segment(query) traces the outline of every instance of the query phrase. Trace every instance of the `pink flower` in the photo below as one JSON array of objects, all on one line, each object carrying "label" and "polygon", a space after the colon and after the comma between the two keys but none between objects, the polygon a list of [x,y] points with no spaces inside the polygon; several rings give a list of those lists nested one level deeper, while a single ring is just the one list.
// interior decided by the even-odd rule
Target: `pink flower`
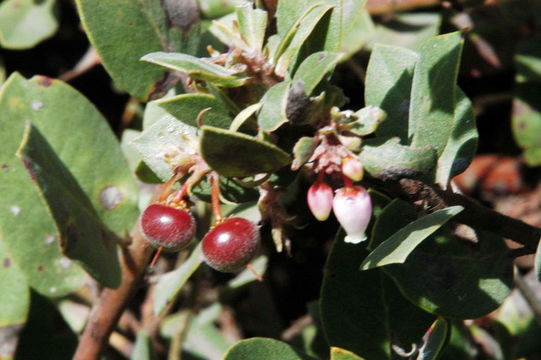
[{"label": "pink flower", "polygon": [[370,220],[372,212],[372,208],[370,196],[364,188],[360,186],[347,187],[336,190],[333,202],[333,210],[336,217],[346,232],[345,242],[357,244],[367,239],[365,232]]},{"label": "pink flower", "polygon": [[354,181],[360,181],[363,177],[364,174],[362,165],[360,161],[356,158],[352,156],[348,156],[342,159],[342,173],[349,178]]},{"label": "pink flower", "polygon": [[307,199],[308,205],[314,217],[320,221],[325,221],[329,216],[332,209],[333,203],[333,192],[331,187],[322,181],[317,181],[308,189]]}]

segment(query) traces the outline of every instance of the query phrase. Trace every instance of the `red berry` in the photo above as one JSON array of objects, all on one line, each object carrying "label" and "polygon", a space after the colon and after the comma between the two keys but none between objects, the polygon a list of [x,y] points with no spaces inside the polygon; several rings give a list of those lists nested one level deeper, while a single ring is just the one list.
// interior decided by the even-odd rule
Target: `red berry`
[{"label": "red berry", "polygon": [[146,208],[141,217],[140,223],[142,231],[147,240],[155,247],[162,247],[167,251],[178,251],[188,246],[192,239],[195,233],[195,221],[192,215],[185,210],[160,204],[153,204]]},{"label": "red berry", "polygon": [[258,249],[260,241],[260,237],[258,228],[255,224],[248,220],[243,218],[231,218],[226,220],[209,231],[202,240],[202,250],[207,264],[216,270],[223,272],[233,272],[248,264],[255,255]]}]

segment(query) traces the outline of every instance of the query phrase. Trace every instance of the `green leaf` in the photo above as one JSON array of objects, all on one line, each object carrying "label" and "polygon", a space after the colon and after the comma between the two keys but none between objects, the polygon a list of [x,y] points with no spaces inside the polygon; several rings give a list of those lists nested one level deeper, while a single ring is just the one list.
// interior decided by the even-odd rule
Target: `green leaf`
[{"label": "green leaf", "polygon": [[401,145],[398,138],[392,138],[382,143],[383,140],[377,139],[373,141],[366,141],[359,156],[359,159],[368,173],[374,177],[395,179],[402,177],[418,177],[424,174],[430,173],[436,164],[436,152],[432,147],[417,148]]},{"label": "green leaf", "polygon": [[455,206],[442,209],[420,218],[404,227],[390,237],[382,243],[367,256],[361,265],[361,270],[366,270],[391,264],[400,264],[405,262],[407,258],[416,247],[424,240],[446,223],[453,217],[464,209],[460,206]]},{"label": "green leaf", "polygon": [[[234,278],[227,283],[227,290],[235,290],[240,288],[247,284],[257,280],[254,274],[250,269],[246,268]],[[255,272],[263,277],[266,271],[268,263],[268,257],[263,255],[258,257],[252,261],[250,263]]]},{"label": "green leaf", "polygon": [[162,50],[164,46],[163,36],[157,32],[155,21],[157,17],[149,16],[139,1],[125,0],[111,0],[106,3],[92,0],[77,0],[76,2],[80,18],[86,33],[90,41],[99,54],[104,66],[119,88],[142,100],[146,100],[159,84],[164,76],[164,70],[138,61],[142,56],[150,52]]},{"label": "green leaf", "polygon": [[[310,5],[311,1],[309,0],[298,0],[296,1],[284,1],[278,2],[275,17],[276,17],[277,33],[280,38],[284,38],[290,31],[298,21],[299,17],[303,14]],[[322,3],[323,1],[318,2]]]},{"label": "green leaf", "polygon": [[365,136],[373,133],[378,128],[380,123],[386,119],[386,113],[381,109],[377,107],[370,105],[361,109],[355,113],[357,120],[351,123],[348,123],[348,127],[351,131],[360,136]]},{"label": "green leaf", "polygon": [[261,130],[268,131],[273,131],[277,129],[282,125],[288,121],[286,111],[287,107],[288,95],[291,83],[287,81],[284,81],[276,84],[266,92],[260,101],[262,105],[257,118],[258,124]]},{"label": "green leaf", "polygon": [[417,357],[417,360],[437,360],[441,354],[444,347],[448,341],[450,333],[450,324],[445,318],[439,317],[436,321],[431,327],[429,331],[429,335],[423,347],[421,348]]},{"label": "green leaf", "polygon": [[333,71],[335,66],[342,59],[342,54],[333,52],[321,51],[322,52],[317,52],[309,56],[301,63],[294,76],[292,82],[301,81],[303,82],[306,95],[312,95],[312,93],[318,84]]},{"label": "green leaf", "polygon": [[197,150],[196,129],[179,121],[170,115],[166,115],[149,127],[137,138],[132,141],[135,147],[141,154],[143,159],[150,169],[164,182],[170,179],[173,174],[173,169],[181,163],[186,158],[191,158],[193,153]]},{"label": "green leaf", "polygon": [[237,17],[235,13],[231,13],[217,20],[212,21],[212,23],[209,28],[210,32],[224,44],[231,48],[235,48],[244,50],[249,51],[248,46],[245,41],[241,36],[239,29],[238,21]]},{"label": "green leaf", "polygon": [[[492,311],[502,303],[509,293],[512,285],[512,264],[506,253],[506,248],[501,238],[486,232],[477,232],[478,242],[474,244],[466,240],[453,237],[449,226],[444,226],[415,249],[409,256],[405,263],[389,265],[382,268],[384,272],[391,276],[404,295],[412,302],[426,311],[446,317],[466,319],[480,317]],[[374,243],[379,243],[404,226],[416,217],[413,208],[402,201],[395,201],[386,207],[378,219],[372,235]]]},{"label": "green leaf", "polygon": [[191,126],[195,127],[199,126],[196,121],[198,116],[203,109],[212,108],[203,115],[202,120],[202,124],[223,128],[228,128],[233,120],[228,112],[227,108],[218,100],[214,96],[206,94],[183,94],[174,97],[170,97],[165,99],[156,101],[155,103],[179,120]]},{"label": "green leaf", "polygon": [[411,88],[415,64],[418,59],[418,55],[414,52],[403,48],[379,45],[376,45],[371,54],[366,76],[365,93],[364,92],[366,104],[376,106],[384,110],[387,114],[387,121],[384,122],[377,128],[376,135],[384,137],[398,136],[403,144],[409,144],[408,129],[408,122]]},{"label": "green leaf", "polygon": [[[10,253],[8,248],[0,240],[0,341],[3,340],[7,343],[8,339],[2,339],[3,334],[19,330],[26,321],[29,309],[30,301],[30,289],[22,271],[17,265]],[[0,357],[4,353],[0,351]],[[0,236],[5,236],[4,234],[0,233]]]},{"label": "green leaf", "polygon": [[[2,344],[0,351],[0,358],[8,360],[13,358],[17,345],[19,334],[23,328],[28,316],[30,305],[30,289],[23,272],[19,268],[3,243],[0,238],[0,344]],[[3,236],[0,230],[0,237]]]},{"label": "green leaf", "polygon": [[0,5],[0,46],[9,49],[14,49],[19,50],[31,48],[46,39],[52,36],[58,29],[58,23],[55,14],[56,0],[50,0],[37,1],[33,0],[5,0]]},{"label": "green leaf", "polygon": [[454,114],[453,129],[443,152],[439,157],[436,172],[436,182],[445,190],[450,179],[464,171],[470,163],[477,150],[478,134],[476,126],[476,121],[471,102],[461,90],[457,87],[457,95],[456,93],[457,105]]},{"label": "green leaf", "polygon": [[201,248],[201,242],[194,249],[187,260],[180,266],[177,269],[160,276],[153,293],[153,307],[155,315],[160,315],[176,298],[178,294],[190,277],[200,266],[203,260]]},{"label": "green leaf", "polygon": [[517,143],[524,151],[524,159],[529,166],[537,166],[541,165],[541,141],[537,135],[541,130],[541,114],[539,110],[538,99],[541,94],[541,62],[539,58],[541,55],[541,48],[537,42],[531,39],[519,41],[515,60],[517,69],[515,91],[515,98],[513,99],[512,122],[512,126],[514,138]]},{"label": "green leaf", "polygon": [[44,200],[51,213],[60,233],[60,241],[63,252],[69,257],[75,260],[80,264],[101,284],[108,287],[118,287],[121,278],[116,245],[116,238],[105,226],[101,221],[92,204],[73,176],[55,153],[46,140],[32,124],[28,121],[21,145],[17,152],[17,156],[22,160],[30,175],[40,190]]},{"label": "green leaf", "polygon": [[227,350],[226,354],[224,355],[223,360],[309,360],[313,358],[295,349],[291,346],[283,342],[268,338],[259,338],[255,337],[238,342]]},{"label": "green leaf", "polygon": [[395,344],[403,348],[419,341],[435,318],[414,306],[402,296],[391,281],[378,269],[368,272],[362,272],[358,270],[363,258],[367,255],[367,251],[357,245],[343,242],[344,234],[339,232],[326,262],[320,301],[321,320],[329,345],[343,348],[367,359],[391,359],[391,345]]},{"label": "green leaf", "polygon": [[240,32],[242,37],[249,47],[254,50],[259,51],[261,50],[265,36],[267,21],[267,12],[259,9],[253,9],[251,3],[245,3],[245,4],[236,8],[236,13]]},{"label": "green leaf", "polygon": [[242,85],[246,82],[248,78],[238,74],[234,71],[212,63],[204,61],[192,55],[178,53],[154,52],[146,55],[141,58],[142,61],[162,66],[172,70],[184,73],[194,79],[207,81],[218,86],[231,87],[237,87]]},{"label": "green leaf", "polygon": [[[360,50],[374,37],[375,26],[369,13],[365,8],[366,1],[352,0],[341,0],[339,3],[342,18],[340,23],[341,31],[341,37],[339,42],[340,46],[339,50],[346,55],[344,57],[350,57],[355,53]],[[336,46],[331,35],[332,34],[334,25],[333,18],[338,9],[334,9],[332,14],[326,43],[325,44],[325,49],[335,51]]]},{"label": "green leaf", "polygon": [[280,75],[285,75],[290,65],[295,63],[294,60],[301,48],[303,44],[308,38],[317,25],[323,18],[325,14],[334,7],[324,4],[318,3],[309,7],[282,39],[271,61],[276,63],[275,72]]},{"label": "green leaf", "polygon": [[[242,186],[233,180],[225,177],[220,177],[220,188],[221,196],[227,201],[240,204],[252,201],[257,201],[259,198],[259,191],[255,188]],[[205,178],[192,189],[192,193],[200,199],[207,202],[211,203],[211,187],[207,180]]]},{"label": "green leaf", "polygon": [[131,360],[150,360],[155,359],[152,348],[152,344],[150,336],[143,330],[138,330],[134,347],[132,353],[130,357]]},{"label": "green leaf", "polygon": [[199,7],[201,11],[203,16],[208,19],[213,19],[221,17],[230,13],[234,11],[235,7],[245,3],[245,0],[198,0]]},{"label": "green leaf", "polygon": [[0,207],[0,232],[10,235],[0,239],[6,245],[31,287],[43,295],[55,297],[62,296],[79,288],[86,280],[86,275],[76,263],[68,261],[60,252],[58,231],[36,187],[15,153],[22,138],[26,121],[30,120],[47,139],[57,155],[67,167],[92,202],[94,208],[108,227],[122,236],[131,229],[138,216],[137,199],[138,189],[116,139],[107,122],[95,107],[78,92],[64,83],[41,76],[27,80],[18,74],[12,74],[0,91],[0,141],[2,145],[0,152],[1,177],[0,190],[5,207]]},{"label": "green leaf", "polygon": [[330,360],[364,360],[364,359],[347,350],[337,347],[331,347],[331,349]]},{"label": "green leaf", "polygon": [[293,149],[293,153],[294,159],[291,168],[295,171],[299,169],[302,166],[309,160],[318,144],[313,137],[301,137],[295,144]]},{"label": "green leaf", "polygon": [[287,165],[291,162],[289,155],[281,149],[270,143],[258,140],[250,136],[241,133],[233,132],[208,126],[203,126],[200,141],[201,154],[210,167],[222,175],[228,177],[246,177],[255,175],[261,173],[266,173],[273,172]]},{"label": "green leaf", "polygon": [[384,22],[376,26],[373,36],[373,43],[389,45],[394,46],[398,46],[415,50],[424,42],[439,34],[442,16],[440,12],[420,12],[418,13],[395,13],[390,20]]},{"label": "green leaf", "polygon": [[249,106],[240,111],[237,115],[233,120],[229,128],[230,131],[239,131],[244,125],[249,123],[248,122],[257,111],[261,108],[262,104],[261,103],[257,103]]},{"label": "green leaf", "polygon": [[411,98],[409,113],[409,131],[408,136],[412,137],[411,145],[415,147],[431,146],[437,150],[438,155],[441,155],[452,132],[456,99],[456,83],[463,44],[461,32],[455,32],[449,34],[438,36],[424,43],[419,50],[419,59],[416,63],[412,85]]},{"label": "green leaf", "polygon": [[141,157],[133,145],[132,141],[141,135],[141,131],[130,129],[125,129],[122,133],[120,143],[121,148],[122,152],[128,163],[129,168],[133,172],[137,167],[141,161]]}]

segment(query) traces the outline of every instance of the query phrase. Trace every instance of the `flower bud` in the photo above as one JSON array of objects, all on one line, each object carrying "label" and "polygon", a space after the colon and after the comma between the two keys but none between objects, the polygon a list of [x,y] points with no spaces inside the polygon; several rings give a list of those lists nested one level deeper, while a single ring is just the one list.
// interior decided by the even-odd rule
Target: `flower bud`
[{"label": "flower bud", "polygon": [[310,187],[308,191],[307,198],[308,205],[314,217],[320,221],[325,221],[329,216],[332,209],[333,199],[333,191],[331,187],[322,181],[318,181]]},{"label": "flower bud", "polygon": [[333,202],[333,210],[335,215],[339,222],[346,232],[345,242],[356,244],[361,242],[367,239],[365,232],[370,220],[372,212],[371,198],[365,189],[359,185],[352,187],[347,187],[336,190]]},{"label": "flower bud", "polygon": [[362,165],[359,160],[352,156],[348,156],[342,159],[342,173],[349,178],[354,181],[360,181],[363,177],[364,174]]}]

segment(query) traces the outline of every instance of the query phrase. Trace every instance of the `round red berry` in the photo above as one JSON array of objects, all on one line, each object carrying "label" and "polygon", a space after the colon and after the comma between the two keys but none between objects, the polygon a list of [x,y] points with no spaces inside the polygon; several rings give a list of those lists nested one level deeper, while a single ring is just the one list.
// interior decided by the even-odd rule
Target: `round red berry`
[{"label": "round red berry", "polygon": [[209,231],[202,240],[202,249],[205,260],[207,264],[216,270],[223,272],[233,272],[248,264],[255,255],[259,247],[260,240],[259,229],[253,222],[243,218],[231,218],[226,220]]},{"label": "round red berry", "polygon": [[147,240],[155,247],[161,247],[167,251],[178,251],[188,246],[195,234],[195,221],[192,215],[188,211],[160,204],[152,204],[142,213],[140,222],[142,231]]}]

